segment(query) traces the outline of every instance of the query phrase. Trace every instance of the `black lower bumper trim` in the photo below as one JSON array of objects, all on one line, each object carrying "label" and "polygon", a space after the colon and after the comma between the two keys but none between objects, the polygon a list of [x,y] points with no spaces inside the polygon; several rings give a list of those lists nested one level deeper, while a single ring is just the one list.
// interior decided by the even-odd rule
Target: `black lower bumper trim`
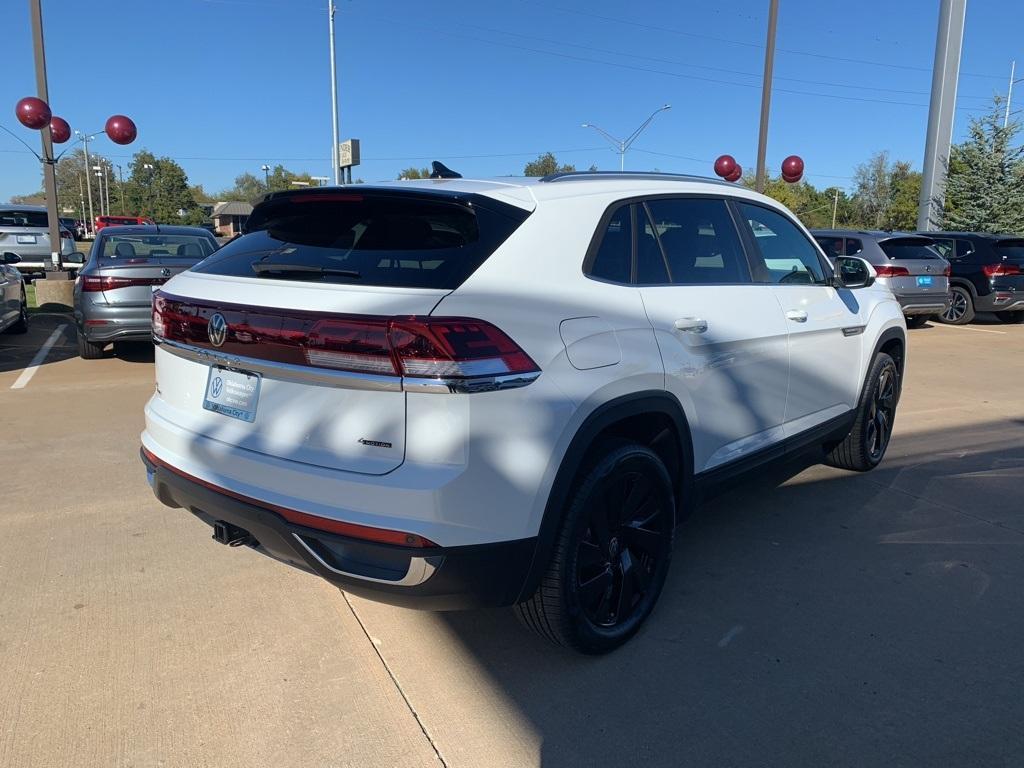
[{"label": "black lower bumper trim", "polygon": [[187,509],[210,526],[227,525],[249,534],[246,545],[278,560],[317,575],[351,593],[384,603],[429,610],[449,610],[511,605],[519,598],[536,546],[536,538],[460,547],[405,547],[365,541],[292,524],[273,511],[219,493],[154,462],[143,456],[155,495],[165,506]]}]

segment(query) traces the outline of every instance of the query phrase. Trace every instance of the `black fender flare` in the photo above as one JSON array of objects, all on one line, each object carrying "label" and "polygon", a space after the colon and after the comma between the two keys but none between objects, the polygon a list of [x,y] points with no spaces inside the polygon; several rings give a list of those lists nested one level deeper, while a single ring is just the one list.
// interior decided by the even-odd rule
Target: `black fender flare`
[{"label": "black fender flare", "polygon": [[899,360],[896,361],[899,369],[899,390],[897,397],[898,399],[902,392],[902,385],[905,377],[906,355],[907,348],[906,335],[905,331],[901,328],[895,327],[890,327],[881,333],[876,341],[870,357],[868,361],[867,369],[861,391],[858,396],[858,404],[860,401],[860,397],[863,393],[863,387],[867,385],[866,377],[871,368],[872,362],[886,344],[892,340],[898,340],[902,348],[902,353]]},{"label": "black fender flare", "polygon": [[951,277],[949,282],[950,287],[958,286],[967,289],[974,299],[977,299],[979,295],[977,288],[971,280],[961,277]]},{"label": "black fender flare", "polygon": [[518,601],[528,599],[536,589],[548,565],[562,522],[565,508],[584,460],[599,434],[614,424],[630,417],[648,413],[657,413],[667,415],[675,426],[681,466],[680,476],[675,478],[677,497],[685,504],[693,501],[693,453],[690,429],[681,405],[675,396],[665,390],[648,390],[633,393],[612,399],[597,406],[578,427],[560,461],[544,509],[532,561]]}]

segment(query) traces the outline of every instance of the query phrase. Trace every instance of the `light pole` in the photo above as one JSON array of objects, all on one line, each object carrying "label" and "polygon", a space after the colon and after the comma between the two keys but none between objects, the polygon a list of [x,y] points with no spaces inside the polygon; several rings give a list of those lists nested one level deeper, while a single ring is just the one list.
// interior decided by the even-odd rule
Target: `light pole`
[{"label": "light pole", "polygon": [[764,191],[766,173],[765,168],[767,137],[770,106],[776,33],[778,10],[778,0],[770,0],[763,82],[756,170],[755,185],[758,192]]},{"label": "light pole", "polygon": [[86,224],[86,229],[89,234],[93,234],[95,225],[94,218],[94,213],[91,188],[91,166],[88,147],[88,142],[95,137],[80,133],[77,129],[75,133],[79,138],[82,143],[83,147],[85,162],[85,172],[88,204],[89,218]]},{"label": "light pole", "polygon": [[620,171],[624,171],[624,157],[626,152],[639,136],[660,112],[671,109],[671,104],[666,104],[656,110],[631,134],[625,139],[619,139],[613,136],[603,129],[593,124],[587,123],[583,123],[581,127],[594,129],[613,145],[620,156]]},{"label": "light pole", "polygon": [[125,213],[123,179],[123,169],[121,165],[117,165],[119,182],[118,184],[120,207],[120,211],[123,216]]},{"label": "light pole", "polygon": [[332,161],[334,182],[336,186],[340,184],[339,169],[339,159],[338,155],[340,143],[337,86],[335,31],[334,19],[336,8],[334,0],[329,0],[328,4],[331,90],[332,116]]},{"label": "light pole", "polygon": [[270,190],[269,185],[269,177],[270,165],[265,164],[261,166],[261,168],[265,175],[265,187],[268,194]]},{"label": "light pole", "polygon": [[1016,83],[1024,82],[1024,78],[1014,79],[1015,73],[1015,60],[1011,62],[1011,69],[1006,106],[1004,117],[1003,128],[1007,128],[1010,114],[1011,114],[1011,106],[1013,87]]},{"label": "light pole", "polygon": [[92,166],[91,169],[93,173],[98,179],[100,213],[101,217],[108,215],[105,209],[103,187],[103,175],[100,166]]}]

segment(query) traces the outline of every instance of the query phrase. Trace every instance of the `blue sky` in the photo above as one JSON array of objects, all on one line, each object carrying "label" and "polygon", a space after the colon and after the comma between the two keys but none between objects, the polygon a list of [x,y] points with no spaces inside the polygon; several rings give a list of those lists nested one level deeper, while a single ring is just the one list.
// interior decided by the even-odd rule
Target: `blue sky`
[{"label": "blue sky", "polygon": [[[585,122],[596,123],[615,135],[627,135],[663,102],[674,107],[658,117],[627,157],[627,168],[710,174],[713,157],[728,152],[751,169],[755,158],[767,0],[726,0],[714,3],[642,0],[629,4],[607,0],[420,0],[340,0],[337,20],[341,134],[362,139],[363,164],[355,173],[367,181],[393,178],[401,168],[440,159],[468,176],[521,174],[524,162],[549,149],[578,167],[618,168],[618,158]],[[43,0],[51,106],[75,128],[97,131],[112,112],[128,113],[140,127],[137,143],[125,149],[100,138],[91,147],[119,164],[140,147],[179,160],[193,182],[213,191],[229,186],[236,174],[279,162],[296,171],[329,176],[331,138],[326,0]],[[781,0],[768,158],[772,170],[791,152],[805,157],[808,179],[819,185],[849,185],[854,166],[881,148],[921,166],[939,0],[835,2]],[[1024,10],[1013,0],[972,0],[968,7],[955,139],[995,92],[1005,95],[1011,58],[1019,58],[1018,75],[1024,76]],[[12,109],[18,98],[35,93],[28,4],[22,0],[0,3],[0,27],[4,33],[1,123],[38,148],[38,136],[16,124]],[[39,188],[38,162],[12,138],[0,131],[0,200]]]}]

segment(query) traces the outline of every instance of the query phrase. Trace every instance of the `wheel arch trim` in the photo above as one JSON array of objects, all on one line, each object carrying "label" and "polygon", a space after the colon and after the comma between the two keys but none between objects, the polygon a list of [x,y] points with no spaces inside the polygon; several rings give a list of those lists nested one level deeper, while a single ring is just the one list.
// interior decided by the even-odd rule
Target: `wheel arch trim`
[{"label": "wheel arch trim", "polygon": [[519,597],[520,601],[530,597],[538,586],[551,556],[574,482],[590,449],[598,435],[615,424],[635,416],[654,413],[666,415],[674,423],[681,459],[681,476],[672,479],[683,498],[687,498],[693,488],[693,452],[690,428],[682,406],[674,395],[664,390],[646,390],[623,395],[604,402],[595,407],[575,430],[556,466],[553,461],[554,478],[550,486],[544,506],[532,562]]}]

